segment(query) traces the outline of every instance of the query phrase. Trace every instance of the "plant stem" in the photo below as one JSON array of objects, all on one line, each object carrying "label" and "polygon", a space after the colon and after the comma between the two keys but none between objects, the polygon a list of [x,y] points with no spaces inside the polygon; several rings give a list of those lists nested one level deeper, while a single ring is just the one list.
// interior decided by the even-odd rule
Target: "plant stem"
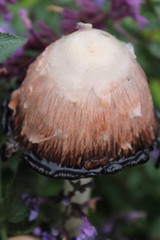
[{"label": "plant stem", "polygon": [[0,156],[0,201],[2,197],[2,165],[1,154]]},{"label": "plant stem", "polygon": [[7,236],[6,227],[3,225],[1,228],[1,236],[2,240],[7,240],[8,239]]},{"label": "plant stem", "polygon": [[[0,157],[0,201],[3,201],[2,184],[2,164],[1,155]],[[7,236],[6,228],[4,224],[2,224],[0,231],[1,239],[3,240],[7,240],[8,239]]]}]

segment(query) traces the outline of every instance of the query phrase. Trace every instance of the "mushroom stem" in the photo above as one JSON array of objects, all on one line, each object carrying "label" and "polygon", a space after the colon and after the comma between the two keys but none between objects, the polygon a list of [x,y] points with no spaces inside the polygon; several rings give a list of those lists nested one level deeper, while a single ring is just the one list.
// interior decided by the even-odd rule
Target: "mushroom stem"
[{"label": "mushroom stem", "polygon": [[[90,186],[86,186],[83,192],[79,191],[76,188],[74,194],[74,195],[71,199],[71,203],[75,203],[77,206],[77,204],[82,205],[82,207],[81,209],[83,213],[87,214],[88,210],[88,207],[83,205],[89,201],[91,194],[91,188]],[[72,210],[70,205],[67,215],[70,216],[67,220],[65,224],[65,226],[69,234],[69,235],[74,237],[78,235],[79,229],[77,228],[82,225],[82,221],[79,217],[73,216],[72,215]],[[69,180],[65,180],[64,183],[64,192],[66,197],[70,192],[74,191],[74,189],[73,185]],[[78,180],[71,181],[76,184],[79,180],[80,186],[86,185],[92,182],[94,180],[91,178],[87,178]]]}]

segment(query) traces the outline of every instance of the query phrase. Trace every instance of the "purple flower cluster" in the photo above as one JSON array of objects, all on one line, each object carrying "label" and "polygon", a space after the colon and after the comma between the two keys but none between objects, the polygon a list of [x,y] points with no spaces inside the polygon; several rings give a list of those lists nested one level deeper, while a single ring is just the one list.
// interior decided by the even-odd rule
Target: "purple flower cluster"
[{"label": "purple flower cluster", "polygon": [[142,0],[134,0],[136,1],[130,0],[112,0],[111,2],[111,6],[110,15],[109,13],[110,18],[114,21],[118,21],[124,18],[125,17],[129,16],[136,20],[140,28],[142,28],[144,24],[147,24],[148,22],[148,20],[144,17],[140,15],[140,9],[141,5],[145,2]]},{"label": "purple flower cluster", "polygon": [[76,26],[77,22],[91,23],[97,28],[104,28],[104,24],[105,24],[103,21],[105,17],[105,14],[102,9],[105,2],[104,0],[93,0],[95,1],[87,0],[76,0],[75,3],[79,10],[71,10],[67,8],[64,8],[62,14],[62,20],[61,27],[64,33],[66,34],[74,31]]},{"label": "purple flower cluster", "polygon": [[23,200],[26,206],[30,207],[30,212],[28,220],[30,222],[34,220],[38,217],[38,213],[39,207],[44,201],[45,199],[42,197],[33,198],[29,197],[29,195],[25,193],[22,196],[22,200]]},{"label": "purple flower cluster", "polygon": [[95,1],[87,0],[76,0],[75,3],[79,10],[72,10],[65,8],[64,9],[62,13],[63,18],[62,22],[61,27],[64,32],[65,33],[69,33],[73,31],[74,31],[77,22],[87,22],[93,24],[94,27],[102,29],[106,27],[106,23],[108,19],[113,21],[113,23],[121,20],[126,17],[132,17],[138,24],[140,28],[142,28],[144,24],[148,23],[148,20],[144,17],[140,15],[140,9],[141,5],[145,2],[142,0],[134,0],[136,1],[128,0],[113,0],[109,2],[111,2],[111,6],[108,12],[104,8],[105,1],[103,0],[93,0]]},{"label": "purple flower cluster", "polygon": [[76,237],[76,240],[94,240],[97,235],[97,231],[95,227],[91,225],[87,218],[85,216],[83,217],[82,218],[82,226],[79,227],[80,234]]},{"label": "purple flower cluster", "polygon": [[133,211],[135,210],[124,213],[118,213],[111,217],[111,218],[108,222],[108,223],[103,226],[102,232],[104,233],[105,237],[109,237],[111,235],[116,235],[117,231],[118,233],[119,239],[125,239],[125,236],[122,235],[124,234],[120,232],[120,228],[119,227],[120,223],[125,222],[123,223],[128,224],[130,222],[137,221],[135,220],[141,219],[145,219],[147,215],[145,212],[139,211]]},{"label": "purple flower cluster", "polygon": [[59,234],[59,233],[58,229],[52,229],[51,233],[48,231],[44,231],[38,226],[34,228],[33,231],[33,235],[40,238],[42,240],[56,240]]},{"label": "purple flower cluster", "polygon": [[[92,226],[83,211],[84,208],[88,208],[95,209],[95,205],[99,198],[95,198],[81,204],[72,201],[72,199],[75,195],[75,192],[80,191],[78,192],[83,193],[88,188],[92,188],[93,186],[92,181],[85,184],[81,184],[79,180],[76,182],[71,182],[72,187],[73,185],[73,190],[65,194],[61,191],[55,196],[45,196],[31,197],[26,193],[23,194],[21,198],[25,205],[29,208],[30,212],[29,211],[28,221],[31,222],[37,219],[36,223],[39,225],[33,228],[33,235],[38,237],[43,240],[67,239],[73,240],[73,237],[70,234],[65,227],[65,222],[70,218],[74,217],[78,218],[82,220],[82,226],[79,227],[79,235],[74,240],[94,240],[97,234],[96,227]],[[50,207],[50,211],[54,211],[53,209],[57,208],[61,203],[67,211],[64,211],[63,216],[56,216],[56,222],[58,222],[58,228],[57,225],[53,227],[53,223],[49,219],[39,216],[39,212],[40,208],[43,209],[43,207],[49,205]],[[68,206],[71,209],[68,213]],[[59,221],[58,218],[59,217]]]},{"label": "purple flower cluster", "polygon": [[12,19],[12,15],[9,11],[7,5],[10,4],[16,4],[17,1],[15,0],[0,0],[0,15],[2,15],[5,21],[10,21]]},{"label": "purple flower cluster", "polygon": [[[53,197],[55,196],[48,197],[50,196],[42,197],[30,197],[28,194],[24,193],[21,198],[24,203],[30,210],[28,221],[31,222],[37,219],[38,218],[39,210],[40,206],[41,208],[41,204],[46,204],[50,202],[50,200],[53,204],[53,207],[58,203],[56,202],[60,203],[62,199],[61,200],[62,196],[61,192],[58,196]],[[43,221],[36,221],[40,223],[40,225],[33,228],[32,234],[36,237],[40,238],[42,240],[56,240],[59,235],[60,237],[60,234],[64,235],[63,231],[63,227],[60,226],[58,230],[58,228],[52,228],[51,230],[49,225],[52,224],[48,222],[48,223],[43,224]],[[47,225],[47,228],[46,226]]]},{"label": "purple flower cluster", "polygon": [[[73,238],[74,237],[72,237],[67,234],[67,230],[64,229],[64,227],[57,228],[53,228],[49,231],[50,230],[43,230],[41,227],[37,226],[33,228],[33,235],[40,238],[40,239],[45,240],[49,240],[64,239],[73,240]],[[79,227],[79,232],[80,232],[76,238],[74,238],[76,240],[94,240],[97,235],[97,231],[95,227],[91,225],[87,217],[83,216],[82,219],[82,226]],[[58,238],[61,237],[63,238]]]}]

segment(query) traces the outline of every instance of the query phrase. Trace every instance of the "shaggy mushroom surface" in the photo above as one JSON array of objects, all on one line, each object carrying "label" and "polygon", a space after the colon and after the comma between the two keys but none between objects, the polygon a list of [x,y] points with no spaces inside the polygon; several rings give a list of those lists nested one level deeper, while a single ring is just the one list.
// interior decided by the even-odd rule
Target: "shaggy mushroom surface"
[{"label": "shaggy mushroom surface", "polygon": [[128,158],[133,156],[139,151],[151,147],[156,137],[157,125],[151,96],[145,74],[136,59],[132,45],[120,41],[110,34],[101,30],[94,29],[90,26],[81,24],[83,27],[73,33],[61,38],[47,47],[43,53],[30,66],[26,77],[19,89],[13,92],[12,97],[8,105],[12,112],[12,122],[14,138],[27,153],[33,153],[31,158],[38,162],[37,159],[46,159],[46,163],[51,162],[57,164],[58,168],[65,168],[84,169],[88,171],[102,167],[113,161]]}]

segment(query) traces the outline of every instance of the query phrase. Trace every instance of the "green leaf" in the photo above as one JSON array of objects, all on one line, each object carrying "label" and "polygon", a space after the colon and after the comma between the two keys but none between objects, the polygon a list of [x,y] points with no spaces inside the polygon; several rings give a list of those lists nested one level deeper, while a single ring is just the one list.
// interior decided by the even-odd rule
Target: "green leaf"
[{"label": "green leaf", "polygon": [[8,195],[6,197],[7,202],[6,204],[6,208],[8,212],[8,221],[11,223],[19,223],[25,221],[28,217],[29,211],[28,206],[27,208],[22,200],[22,194],[24,193],[28,193],[30,190],[32,186],[32,176],[30,172],[26,166],[26,164],[22,161],[19,166],[18,170],[14,179],[10,187]]},{"label": "green leaf", "polygon": [[150,88],[153,98],[154,103],[156,107],[160,110],[160,80],[156,79],[152,79],[149,84]]},{"label": "green leaf", "polygon": [[152,54],[156,57],[160,59],[160,42],[152,42],[148,47],[149,50],[151,54]]},{"label": "green leaf", "polygon": [[4,198],[3,198],[1,199],[0,200],[0,224],[1,226],[2,222],[5,217],[5,211],[4,202]]},{"label": "green leaf", "polygon": [[18,36],[7,33],[1,33],[0,31],[0,62],[4,61],[5,60],[10,56],[19,48],[27,41],[25,39],[21,38]]}]

